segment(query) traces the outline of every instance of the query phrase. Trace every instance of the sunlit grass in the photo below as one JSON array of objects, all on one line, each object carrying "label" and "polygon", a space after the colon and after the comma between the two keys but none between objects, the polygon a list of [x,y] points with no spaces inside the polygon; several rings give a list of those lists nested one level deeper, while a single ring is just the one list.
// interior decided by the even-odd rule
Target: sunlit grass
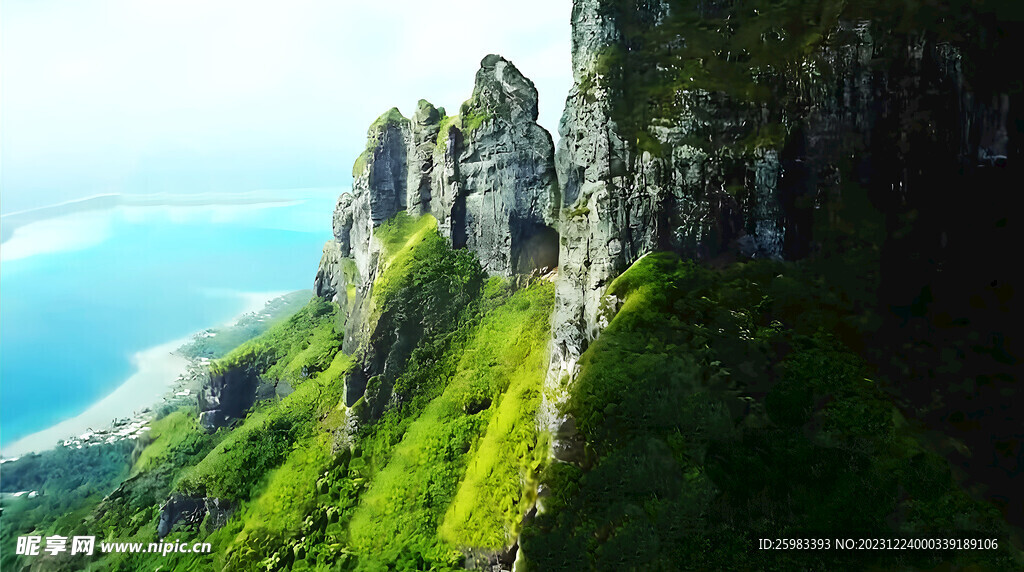
[{"label": "sunlit grass", "polygon": [[149,443],[142,451],[133,468],[133,473],[143,472],[161,464],[178,461],[175,457],[175,452],[182,450],[193,452],[195,447],[199,446],[206,437],[205,433],[199,425],[194,412],[190,410],[177,410],[151,423],[150,430],[145,438]]},{"label": "sunlit grass", "polygon": [[546,364],[546,342],[549,331],[548,318],[552,307],[553,287],[548,283],[539,283],[515,294],[486,314],[461,351],[457,371],[441,396],[432,401],[408,428],[402,441],[396,446],[388,463],[377,474],[350,524],[353,546],[370,554],[416,545],[440,559],[459,546],[496,547],[505,546],[531,500],[526,487],[545,452],[536,428],[535,416]]}]

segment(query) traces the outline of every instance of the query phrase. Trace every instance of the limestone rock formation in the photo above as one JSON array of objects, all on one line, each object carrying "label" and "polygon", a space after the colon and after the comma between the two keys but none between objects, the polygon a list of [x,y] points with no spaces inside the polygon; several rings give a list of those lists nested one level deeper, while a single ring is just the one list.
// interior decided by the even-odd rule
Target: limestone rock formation
[{"label": "limestone rock formation", "polygon": [[215,368],[211,371],[198,396],[199,422],[209,432],[228,425],[233,421],[244,418],[249,408],[259,401],[287,395],[293,391],[291,385],[284,381],[265,379],[260,376],[261,366],[253,361],[245,361],[235,366],[224,369]]},{"label": "limestone rock formation", "polygon": [[335,235],[340,245],[349,244],[348,254],[355,262],[359,277],[367,278],[375,263],[376,249],[371,246],[372,230],[406,207],[408,175],[408,152],[412,137],[411,123],[396,108],[392,108],[375,121],[369,128],[366,150],[356,161],[353,171],[354,183],[350,201],[341,197],[335,217]]},{"label": "limestone rock formation", "polygon": [[558,187],[554,164],[554,148],[550,134],[537,123],[539,97],[535,86],[511,62],[492,54],[483,59],[471,98],[463,104],[459,115],[451,116],[422,99],[411,121],[394,108],[370,125],[366,150],[355,163],[353,193],[340,196],[334,217],[335,246],[328,247],[318,275],[317,294],[332,299],[338,288],[328,277],[336,275],[331,268],[338,256],[354,259],[361,282],[371,277],[376,249],[372,243],[372,229],[403,209],[415,216],[429,213],[439,220],[439,231],[457,248],[467,247],[478,255],[488,273],[505,276],[557,265],[557,231]]},{"label": "limestone rock formation", "polygon": [[[482,60],[471,98],[462,105],[459,116],[447,116],[445,111],[421,99],[411,121],[392,108],[369,127],[367,147],[353,166],[353,191],[340,196],[334,216],[334,240],[327,244],[315,280],[316,295],[340,303],[348,312],[343,351],[359,355],[362,367],[357,367],[347,380],[346,401],[351,404],[361,397],[369,380],[400,367],[418,339],[414,331],[390,332],[401,325],[389,316],[376,314],[372,307],[371,287],[377,274],[381,247],[372,231],[401,210],[415,217],[429,214],[438,220],[438,231],[456,248],[467,248],[476,254],[487,273],[506,277],[558,266],[557,214],[559,199],[551,134],[538,125],[538,93],[536,87],[512,63],[494,54]],[[383,339],[396,342],[381,345]]]},{"label": "limestone rock formation", "polygon": [[[330,241],[325,244],[321,261],[314,282],[314,290],[317,296],[337,303],[343,308],[348,308],[354,301],[354,285],[360,282],[354,260],[347,255],[346,244],[336,241]],[[351,195],[346,194],[341,196],[351,199]]]},{"label": "limestone rock formation", "polygon": [[429,212],[432,197],[431,180],[434,164],[434,154],[441,121],[445,114],[444,108],[436,108],[426,100],[420,100],[417,109],[412,119],[412,130],[410,148],[408,152],[407,181],[406,185],[407,191],[406,207],[409,213],[416,216]]},{"label": "limestone rock formation", "polygon": [[448,121],[443,127],[436,147],[434,180],[435,196],[431,211],[438,220],[441,231],[457,247],[465,247],[477,253],[485,270],[492,274],[507,276],[540,268],[557,266],[557,233],[554,228],[557,218],[558,192],[553,162],[553,144],[550,135],[536,123],[538,112],[538,93],[533,83],[522,75],[510,62],[494,55],[485,57],[478,72],[472,98],[463,104],[460,115]]},{"label": "limestone rock formation", "polygon": [[243,417],[248,409],[256,402],[260,381],[258,374],[253,367],[231,368],[225,371],[211,371],[198,397],[199,415],[200,424],[209,431],[228,425],[232,420]]},{"label": "limestone rock formation", "polygon": [[[342,245],[337,241],[330,241],[325,244],[322,257],[314,282],[314,290],[317,295],[325,299],[335,302],[341,302],[340,296],[344,295],[347,284],[342,269],[343,259],[347,258],[342,253]],[[351,195],[342,195],[347,198]]]}]

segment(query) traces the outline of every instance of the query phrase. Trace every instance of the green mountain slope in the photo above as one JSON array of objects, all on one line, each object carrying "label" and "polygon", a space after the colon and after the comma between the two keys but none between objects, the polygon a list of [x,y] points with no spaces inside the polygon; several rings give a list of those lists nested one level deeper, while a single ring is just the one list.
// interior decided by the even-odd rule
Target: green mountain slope
[{"label": "green mountain slope", "polygon": [[757,550],[759,539],[827,539],[904,538],[1006,538],[1006,530],[995,507],[974,501],[957,486],[945,461],[922,446],[918,435],[897,410],[864,360],[855,353],[856,335],[844,340],[836,332],[856,332],[855,299],[848,288],[829,287],[801,265],[760,262],[711,271],[663,252],[643,257],[609,287],[611,323],[581,358],[581,370],[568,408],[587,442],[581,466],[563,463],[548,466],[542,481],[550,491],[541,499],[542,512],[526,529],[522,548],[533,570],[819,569],[914,568],[974,564],[987,569],[1013,569],[1021,560],[1009,545],[993,551],[921,551]]},{"label": "green mountain slope", "polygon": [[[425,324],[424,333],[394,385],[394,398],[375,422],[359,421],[369,414],[364,400],[345,407],[342,387],[353,358],[340,351],[339,308],[317,298],[293,317],[214,363],[213,374],[239,368],[294,385],[294,393],[258,403],[234,426],[206,434],[191,411],[178,410],[156,421],[127,481],[91,511],[81,528],[121,542],[156,542],[161,507],[168,498],[215,499],[228,511],[216,516],[211,510],[200,523],[178,522],[163,542],[210,542],[215,548],[211,555],[173,554],[158,558],[164,570],[260,570],[280,567],[365,570],[462,568],[464,551],[500,552],[516,539],[524,513],[533,505],[539,472],[547,457],[547,444],[535,421],[547,359],[553,284],[539,279],[519,289],[500,277],[487,279],[470,253],[452,250],[436,232],[432,217],[413,219],[402,214],[378,231],[388,257],[374,287],[376,309]],[[90,570],[135,570],[152,565],[154,554],[94,556]],[[48,566],[79,569],[83,557],[47,559]]]}]

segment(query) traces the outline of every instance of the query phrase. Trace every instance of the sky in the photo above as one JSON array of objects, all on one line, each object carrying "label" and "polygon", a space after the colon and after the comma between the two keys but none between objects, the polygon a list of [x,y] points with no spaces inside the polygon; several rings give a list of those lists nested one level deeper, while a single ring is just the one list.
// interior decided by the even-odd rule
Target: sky
[{"label": "sky", "polygon": [[513,62],[540,90],[540,121],[557,139],[557,124],[571,84],[570,37],[571,0],[378,0],[353,2],[349,0],[4,0],[0,5],[0,212],[9,213],[99,194],[228,192],[351,185],[351,165],[365,144],[366,127],[393,105],[409,116],[421,97],[454,113],[472,91],[474,75],[483,56],[497,52]]}]

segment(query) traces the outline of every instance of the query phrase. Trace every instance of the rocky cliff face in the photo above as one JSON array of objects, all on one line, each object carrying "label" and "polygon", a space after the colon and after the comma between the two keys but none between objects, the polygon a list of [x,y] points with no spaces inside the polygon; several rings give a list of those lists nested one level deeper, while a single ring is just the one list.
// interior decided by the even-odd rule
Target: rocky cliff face
[{"label": "rocky cliff face", "polygon": [[397,108],[392,108],[375,121],[369,129],[366,149],[353,166],[354,183],[351,197],[340,197],[334,217],[334,232],[341,256],[353,258],[359,276],[364,278],[370,275],[377,250],[371,245],[372,230],[401,210],[405,210],[407,201],[408,148],[412,138],[410,121],[403,117]]},{"label": "rocky cliff face", "polygon": [[355,261],[357,283],[372,279],[374,260],[380,248],[373,245],[372,230],[401,210],[414,215],[431,214],[439,221],[439,230],[456,248],[467,247],[478,255],[488,273],[505,276],[557,266],[557,210],[560,202],[554,164],[554,147],[549,133],[537,124],[538,94],[534,84],[505,59],[491,54],[481,62],[472,97],[463,104],[460,115],[451,116],[422,99],[411,121],[393,108],[370,126],[366,151],[355,161],[353,193],[340,196],[333,221],[335,240],[327,245],[316,282],[316,294],[329,299],[337,298],[339,284],[345,280],[339,261],[346,258]]},{"label": "rocky cliff face", "polygon": [[492,274],[507,276],[540,268],[557,266],[557,233],[553,228],[557,215],[558,192],[553,160],[553,146],[551,136],[536,123],[538,112],[538,94],[534,85],[509,62],[492,54],[484,59],[477,74],[472,98],[463,104],[460,115],[444,122],[435,147],[433,183],[435,197],[430,210],[439,221],[439,228],[456,248],[465,247],[477,253],[485,270]]},{"label": "rocky cliff face", "polygon": [[344,344],[346,353],[362,352],[363,369],[353,373],[347,398],[351,404],[361,395],[369,379],[400,366],[403,354],[400,347],[414,348],[417,339],[407,331],[393,347],[369,347],[370,340],[394,339],[380,329],[399,327],[392,319],[382,319],[373,312],[371,289],[378,272],[382,247],[372,231],[401,210],[412,216],[431,215],[438,221],[438,231],[455,247],[474,251],[487,273],[506,277],[558,266],[557,212],[559,199],[552,138],[538,123],[538,92],[511,62],[493,54],[482,60],[471,98],[462,105],[459,115],[452,116],[422,99],[411,120],[392,108],[369,127],[366,151],[355,162],[353,191],[340,196],[333,221],[335,239],[326,245],[314,285],[317,295],[350,308]]},{"label": "rocky cliff face", "polygon": [[261,373],[267,366],[251,361],[244,361],[231,368],[211,370],[198,396],[199,422],[207,431],[212,432],[218,428],[230,425],[234,421],[245,417],[248,410],[259,401],[289,394],[292,390],[291,385],[284,381],[263,378]]},{"label": "rocky cliff face", "polygon": [[224,371],[212,371],[198,396],[199,418],[201,425],[209,431],[228,425],[233,420],[243,417],[248,409],[256,402],[258,390],[261,384],[257,371],[252,366]]},{"label": "rocky cliff face", "polygon": [[[669,249],[713,265],[744,258],[798,259],[860,248],[878,258],[881,306],[900,309],[892,315],[919,316],[940,292],[950,316],[974,312],[957,306],[965,291],[953,276],[994,276],[1000,266],[991,247],[1021,234],[997,213],[1008,211],[1020,164],[1021,96],[1015,79],[1000,72],[1020,42],[1008,35],[990,34],[993,3],[954,2],[948,11],[923,10],[913,2],[832,2],[575,0],[572,14],[574,82],[560,126],[561,141],[553,158],[550,136],[536,124],[537,92],[512,64],[494,55],[483,59],[472,96],[454,117],[422,100],[411,121],[392,110],[371,127],[367,152],[356,162],[354,193],[341,197],[335,217],[335,241],[327,246],[316,285],[320,296],[336,299],[357,285],[345,350],[351,352],[370,338],[368,292],[377,265],[372,229],[399,210],[435,216],[440,232],[456,247],[472,249],[490,274],[508,276],[546,266],[559,266],[547,396],[542,422],[557,433],[556,455],[572,458],[573,422],[557,413],[576,374],[576,361],[602,328],[603,295],[609,282],[647,252]],[[980,278],[966,290],[985,298],[1006,279]],[[986,202],[963,200],[978,189],[985,189]],[[356,269],[346,275],[340,262],[348,259]],[[993,356],[1007,343],[993,340]]]},{"label": "rocky cliff face", "polygon": [[[851,212],[862,203],[883,214],[886,229],[884,260],[961,257],[948,248],[953,233],[971,241],[942,218],[954,214],[953,201],[975,185],[992,188],[1017,152],[1008,134],[1009,83],[985,81],[973,68],[1001,53],[993,40],[958,30],[953,17],[907,23],[931,16],[900,3],[851,7],[717,1],[687,3],[608,0],[575,0],[573,11],[573,63],[575,84],[567,100],[556,159],[562,198],[560,217],[561,246],[550,385],[563,393],[574,375],[576,359],[600,330],[599,310],[606,284],[644,253],[663,248],[709,262],[740,257],[802,258],[820,251],[837,233],[852,241],[861,222]],[[925,210],[932,216],[914,225],[913,238],[896,247],[891,231]],[[918,292],[910,285],[902,294],[912,299]],[[548,421],[553,427],[564,421],[552,413]],[[917,276],[912,283],[918,287],[929,278]]]},{"label": "rocky cliff face", "polygon": [[221,499],[204,497],[198,498],[173,493],[168,500],[160,507],[160,513],[157,530],[158,538],[162,539],[175,529],[189,528],[193,531],[197,530],[204,519],[209,515],[209,523],[212,529],[218,529],[224,526],[230,518],[233,511],[230,502]]}]

